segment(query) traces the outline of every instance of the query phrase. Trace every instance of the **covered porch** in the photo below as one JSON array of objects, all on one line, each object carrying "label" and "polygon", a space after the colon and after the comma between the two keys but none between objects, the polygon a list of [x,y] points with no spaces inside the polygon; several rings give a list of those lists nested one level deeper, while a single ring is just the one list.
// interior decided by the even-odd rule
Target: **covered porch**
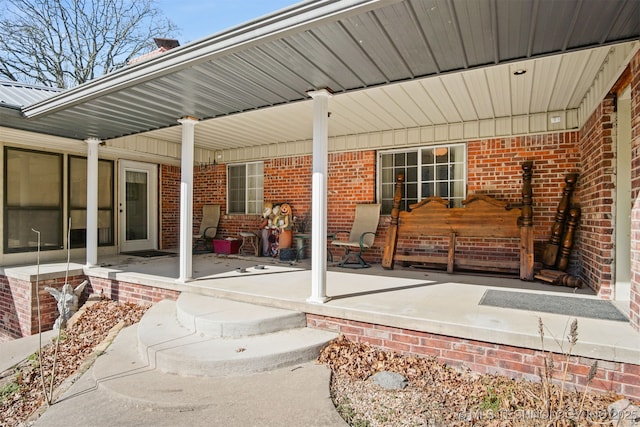
[{"label": "covered porch", "polygon": [[[579,341],[572,350],[578,370],[571,380],[579,388],[594,359],[602,371],[597,388],[639,398],[640,352],[637,327],[636,213],[615,213],[614,205],[637,207],[636,125],[638,71],[640,67],[637,21],[623,19],[638,16],[636,3],[586,3],[583,8],[537,8],[537,2],[469,2],[454,10],[445,2],[402,1],[338,1],[306,2],[276,14],[186,46],[22,109],[22,115],[1,122],[10,128],[5,143],[22,146],[27,133],[33,144],[86,155],[86,242],[69,276],[75,281],[90,279],[92,291],[121,301],[154,302],[187,292],[297,310],[306,313],[308,326],[336,331],[381,347],[407,353],[436,356],[448,363],[484,372],[536,378],[546,350],[564,354],[569,327],[574,318],[579,318]],[[382,160],[428,152],[432,147],[464,143],[468,192],[491,192],[510,200],[519,198],[520,161],[535,160],[534,209],[537,243],[547,240],[564,174],[576,170],[582,174],[580,197],[585,222],[576,245],[576,266],[599,295],[513,279],[411,270],[384,271],[378,267],[349,273],[324,264],[328,217],[334,229],[350,221],[344,213],[355,204],[383,200]],[[253,203],[286,199],[312,219],[314,265],[267,264],[265,259],[190,255],[197,204],[212,203],[226,207],[221,221],[222,239],[254,226],[259,209],[229,210],[229,166],[260,165],[264,182]],[[129,237],[114,238],[110,246],[98,248],[98,162],[101,158],[122,165],[144,162],[160,176],[148,174],[161,188],[149,193],[159,196],[147,204],[154,220],[149,222],[153,237],[144,249],[173,249],[180,255],[153,259],[107,258],[108,253],[122,252]],[[611,308],[620,295],[627,300],[621,315],[632,315],[635,331],[628,320],[612,320],[588,314],[568,303],[601,303]],[[126,231],[126,178],[107,182],[119,195],[111,195],[112,230]],[[610,159],[625,159],[629,192],[610,196],[615,174]],[[616,127],[618,106],[626,107],[628,153],[621,150],[610,130]],[[17,278],[26,289],[33,289],[35,267],[4,268],[3,276]],[[65,263],[45,265],[45,280],[64,277]],[[34,257],[30,253],[2,255],[6,266]],[[627,235],[613,238],[611,232],[628,216]],[[544,297],[552,295],[561,312],[548,313]],[[550,28],[566,29],[561,37],[547,37]],[[619,293],[615,281],[628,278],[630,283]],[[381,224],[380,244],[386,238],[387,222]],[[63,245],[48,260],[62,259]],[[544,326],[544,346],[538,331],[540,318]],[[532,23],[530,17],[534,5],[540,16]],[[620,250],[622,241],[631,244],[627,251]]]},{"label": "covered porch", "polygon": [[[263,257],[204,255],[194,256],[194,280],[184,284],[179,281],[179,258],[175,256],[148,258],[117,256],[89,269],[79,264],[71,264],[71,270],[84,270],[94,292],[119,299],[151,302],[165,298],[177,298],[181,291],[297,311],[307,314],[307,326],[337,332],[357,341],[365,341],[387,350],[408,354],[436,357],[448,364],[481,372],[538,380],[538,369],[547,350],[562,356],[568,352],[567,337],[572,320],[578,320],[578,341],[571,351],[571,386],[580,389],[585,383],[584,378],[594,360],[598,361],[599,372],[596,382],[589,386],[602,391],[614,391],[633,398],[640,398],[637,382],[640,345],[637,335],[624,315],[629,308],[614,308],[616,303],[599,299],[590,289],[575,289],[550,285],[540,282],[526,282],[510,277],[452,274],[438,271],[398,267],[394,270],[384,270],[377,264],[365,270],[347,270],[329,266],[327,273],[327,302],[323,304],[308,303],[312,280],[309,262],[287,263]],[[54,270],[64,271],[65,265],[47,265],[44,274],[54,274]],[[547,296],[560,303],[559,309],[544,304]],[[540,319],[544,329],[544,346],[539,333]],[[21,267],[23,275],[35,267]]]}]

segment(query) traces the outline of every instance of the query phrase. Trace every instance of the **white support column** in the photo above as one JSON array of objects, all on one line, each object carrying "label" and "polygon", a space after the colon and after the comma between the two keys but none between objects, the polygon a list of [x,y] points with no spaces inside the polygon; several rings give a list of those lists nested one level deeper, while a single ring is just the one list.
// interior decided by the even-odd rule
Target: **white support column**
[{"label": "white support column", "polygon": [[312,292],[307,302],[320,304],[329,300],[326,294],[327,242],[327,196],[328,144],[328,101],[331,95],[328,91],[324,89],[308,93],[313,99],[313,165],[312,188],[312,237],[311,241],[312,257]]},{"label": "white support column", "polygon": [[179,120],[182,125],[182,138],[181,175],[180,198],[180,245],[179,260],[180,268],[178,281],[183,283],[189,281],[192,277],[193,271],[192,267],[193,209],[193,182],[194,148],[195,126],[198,122],[197,118],[189,117],[185,117]]},{"label": "white support column", "polygon": [[87,189],[86,204],[86,266],[90,268],[97,266],[98,230],[98,164],[100,139],[90,138],[85,141],[87,144]]}]

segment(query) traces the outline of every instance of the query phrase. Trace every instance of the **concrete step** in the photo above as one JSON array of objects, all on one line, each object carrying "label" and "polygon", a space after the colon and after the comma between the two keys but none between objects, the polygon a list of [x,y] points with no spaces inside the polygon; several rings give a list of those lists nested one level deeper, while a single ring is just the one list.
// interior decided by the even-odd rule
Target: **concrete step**
[{"label": "concrete step", "polygon": [[230,427],[295,425],[300,426],[346,426],[332,404],[329,391],[330,371],[326,366],[311,362],[271,371],[247,375],[218,377],[190,377],[164,373],[152,368],[148,361],[140,359],[137,349],[138,324],[122,330],[104,354],[97,359],[90,372],[85,375],[69,390],[67,395],[50,408],[42,419],[41,425],[68,425],[70,412],[77,425],[91,425],[97,427],[119,425],[180,425],[199,426],[222,425]]},{"label": "concrete step", "polygon": [[306,327],[306,317],[304,313],[238,302],[225,299],[209,297],[183,291],[176,303],[177,319],[186,329],[215,338],[233,338],[270,333],[288,329]]},{"label": "concrete step", "polygon": [[[190,327],[185,327],[177,318],[177,305],[176,301],[164,300],[152,306],[143,317],[138,326],[138,351],[143,360],[148,360],[152,367],[163,372],[181,375],[213,377],[229,375],[247,374],[266,371],[309,361],[316,359],[320,351],[328,342],[336,337],[334,333],[302,327],[255,335],[224,338],[209,336]],[[252,311],[258,310],[257,306],[245,304],[244,311],[248,317]]]}]

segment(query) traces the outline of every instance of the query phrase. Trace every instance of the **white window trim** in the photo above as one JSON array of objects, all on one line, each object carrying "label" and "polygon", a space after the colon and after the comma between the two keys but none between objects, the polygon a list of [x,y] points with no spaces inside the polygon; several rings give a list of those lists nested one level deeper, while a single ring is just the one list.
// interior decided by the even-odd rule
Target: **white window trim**
[{"label": "white window trim", "polygon": [[[227,164],[227,168],[226,172],[227,176],[226,202],[227,208],[226,210],[229,215],[248,215],[261,214],[262,210],[263,209],[259,209],[259,212],[248,212],[249,203],[250,201],[248,197],[249,192],[248,191],[248,165],[262,164],[262,191],[264,195],[264,161],[256,161],[252,162],[245,162],[233,163]],[[245,183],[244,194],[245,198],[244,201],[245,207],[244,212],[232,212],[230,208],[231,203],[230,190],[231,183],[229,171],[231,167],[236,167],[238,166],[245,166]],[[263,202],[263,200],[257,200],[255,201]]]},{"label": "white window trim", "polygon": [[[400,153],[416,152],[418,155],[418,177],[419,181],[418,190],[418,201],[422,200],[425,196],[422,195],[421,167],[422,167],[420,151],[424,149],[431,149],[456,147],[460,147],[464,148],[463,189],[462,199],[464,200],[467,194],[468,180],[468,148],[466,143],[447,143],[449,144],[422,145],[386,150],[380,150],[377,152],[376,171],[376,196],[378,201],[382,204],[382,155]],[[396,176],[394,174],[393,181],[395,185],[396,180]],[[407,195],[403,194],[403,198]]]}]

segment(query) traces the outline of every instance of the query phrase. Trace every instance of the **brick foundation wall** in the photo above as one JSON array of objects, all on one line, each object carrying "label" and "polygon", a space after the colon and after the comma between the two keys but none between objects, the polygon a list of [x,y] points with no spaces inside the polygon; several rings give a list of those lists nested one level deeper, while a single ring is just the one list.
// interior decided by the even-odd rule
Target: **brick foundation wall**
[{"label": "brick foundation wall", "polygon": [[[481,374],[503,375],[512,378],[540,381],[539,373],[547,353],[537,350],[489,343],[366,323],[316,315],[307,314],[307,323],[309,327],[336,332],[356,342],[366,342],[385,351],[422,356],[434,356],[451,367],[464,367]],[[632,399],[640,399],[640,386],[637,381],[640,376],[640,365],[598,360],[598,370],[596,376],[589,385],[589,389],[598,392],[614,392]],[[568,389],[584,390],[590,368],[595,360],[583,357],[570,357],[567,380]],[[567,356],[556,354],[553,356],[557,375],[556,380],[560,380]]]},{"label": "brick foundation wall", "polygon": [[[26,281],[0,275],[0,343],[14,339],[33,335],[38,333],[38,312],[37,299],[35,294],[36,284]],[[94,293],[102,294],[111,300],[141,304],[148,304],[157,302],[163,299],[177,299],[179,292],[155,287],[87,276],[71,276],[66,281],[75,288],[87,278],[90,282],[84,289],[79,302],[81,306],[89,294]],[[59,315],[56,300],[45,288],[50,287],[60,290],[65,283],[64,277],[47,280],[41,280],[38,287],[39,291],[41,328],[45,331],[52,329],[54,323]]]},{"label": "brick foundation wall", "polygon": [[[40,319],[42,331],[50,330],[59,314],[57,308],[56,299],[44,288],[51,287],[60,290],[65,283],[64,277],[48,280],[42,280],[38,285],[38,296],[35,295],[36,283],[17,279],[5,276],[0,276],[0,342],[8,340],[32,335],[38,333],[38,309],[37,300],[40,299]],[[73,276],[68,278],[68,283],[75,288],[84,280],[84,276]],[[88,295],[86,287],[82,296]]]},{"label": "brick foundation wall", "polygon": [[89,284],[90,293],[100,294],[109,299],[125,303],[146,304],[150,304],[158,302],[164,299],[176,300],[181,292],[152,286],[138,284],[115,280],[88,276]]},{"label": "brick foundation wall", "polygon": [[[10,339],[24,336],[21,319],[28,319],[30,314],[29,305],[25,302],[30,300],[30,290],[31,284],[28,282],[11,280],[5,276],[0,276],[0,328],[3,337],[0,342]],[[24,322],[25,326],[29,324],[29,322]]]},{"label": "brick foundation wall", "polygon": [[640,205],[638,199],[640,192],[640,52],[637,52],[630,64],[632,77],[631,82],[631,120],[632,174],[631,198],[633,203],[631,219],[632,220],[631,229],[631,284],[630,307],[630,320],[632,325],[636,330],[640,331]]}]

